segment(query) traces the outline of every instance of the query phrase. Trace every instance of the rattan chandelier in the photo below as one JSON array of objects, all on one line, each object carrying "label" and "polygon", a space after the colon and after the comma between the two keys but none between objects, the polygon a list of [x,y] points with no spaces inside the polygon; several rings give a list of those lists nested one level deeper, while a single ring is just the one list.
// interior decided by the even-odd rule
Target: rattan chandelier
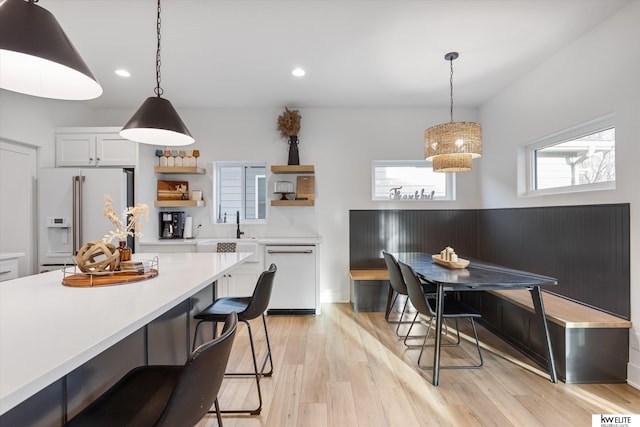
[{"label": "rattan chandelier", "polygon": [[449,52],[444,57],[450,64],[450,122],[434,126],[425,130],[425,159],[432,161],[434,172],[463,172],[470,171],[472,167],[472,159],[480,157],[482,153],[482,140],[480,124],[472,122],[453,122],[453,61],[460,55],[456,52]]}]

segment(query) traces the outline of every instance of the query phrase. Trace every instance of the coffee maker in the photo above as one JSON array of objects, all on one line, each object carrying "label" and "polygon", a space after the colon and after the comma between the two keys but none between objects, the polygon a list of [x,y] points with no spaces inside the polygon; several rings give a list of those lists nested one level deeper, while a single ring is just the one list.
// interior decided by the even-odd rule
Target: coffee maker
[{"label": "coffee maker", "polygon": [[179,239],[183,238],[185,214],[183,211],[176,211],[172,212],[159,212],[159,237],[162,239]]}]

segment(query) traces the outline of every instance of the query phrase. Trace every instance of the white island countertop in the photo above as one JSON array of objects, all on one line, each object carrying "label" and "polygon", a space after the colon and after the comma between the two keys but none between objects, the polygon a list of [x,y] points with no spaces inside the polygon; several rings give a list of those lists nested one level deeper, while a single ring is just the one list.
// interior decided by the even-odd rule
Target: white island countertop
[{"label": "white island countertop", "polygon": [[0,415],[4,413],[75,369],[207,286],[247,258],[249,253],[167,253],[163,254],[135,254],[134,259],[150,259],[157,255],[159,259],[159,275],[149,280],[105,287],[75,288],[62,285],[63,271],[56,271],[5,281],[0,288]]}]

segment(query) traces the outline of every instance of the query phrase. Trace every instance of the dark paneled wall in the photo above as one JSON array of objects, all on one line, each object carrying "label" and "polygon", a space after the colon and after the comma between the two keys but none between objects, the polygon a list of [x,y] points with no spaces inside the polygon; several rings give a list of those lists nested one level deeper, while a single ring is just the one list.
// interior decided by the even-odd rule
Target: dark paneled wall
[{"label": "dark paneled wall", "polygon": [[478,210],[478,258],[486,261],[556,277],[559,285],[546,288],[546,290],[624,318],[630,319],[630,245],[629,204],[595,205]]},{"label": "dark paneled wall", "polygon": [[416,251],[437,253],[447,246],[453,247],[461,256],[476,257],[477,245],[477,210],[351,210],[350,215],[350,269],[386,268],[380,251],[385,250],[392,252],[411,252]]},{"label": "dark paneled wall", "polygon": [[470,257],[558,278],[559,285],[547,290],[623,318],[630,319],[630,295],[629,204],[597,205],[473,210],[350,210],[350,269],[385,268],[381,253],[383,249],[393,252],[418,251],[436,253],[450,245],[463,257]]}]

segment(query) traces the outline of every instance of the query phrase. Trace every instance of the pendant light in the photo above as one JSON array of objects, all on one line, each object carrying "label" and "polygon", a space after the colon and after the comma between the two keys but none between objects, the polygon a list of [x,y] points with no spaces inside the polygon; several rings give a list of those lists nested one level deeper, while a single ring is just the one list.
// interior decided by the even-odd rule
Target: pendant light
[{"label": "pendant light", "polygon": [[453,122],[453,60],[457,59],[459,55],[456,51],[445,54],[445,60],[450,61],[450,122],[433,126],[425,131],[425,159],[432,161],[434,172],[465,172],[471,170],[472,164],[472,159],[480,157],[482,153],[482,140],[480,124],[472,122]]},{"label": "pendant light", "polygon": [[160,0],[157,0],[157,39],[156,62],[156,86],[154,90],[155,96],[147,98],[119,133],[121,136],[132,141],[149,144],[169,146],[183,146],[193,143],[194,139],[169,100],[161,97],[163,90],[160,85],[161,77],[160,69],[161,33],[161,13]]},{"label": "pendant light", "polygon": [[70,100],[84,100],[96,98],[102,94],[102,88],[65,33],[54,16],[47,10],[35,4],[38,0],[0,0],[0,88],[29,95],[47,98]]}]

